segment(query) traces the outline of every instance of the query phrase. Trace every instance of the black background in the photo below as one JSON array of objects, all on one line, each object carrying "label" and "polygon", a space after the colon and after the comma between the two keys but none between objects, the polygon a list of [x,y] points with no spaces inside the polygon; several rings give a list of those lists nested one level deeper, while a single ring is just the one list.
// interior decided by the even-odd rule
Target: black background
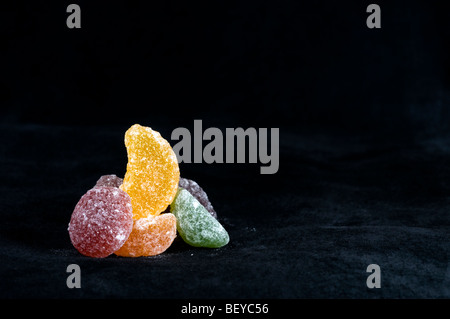
[{"label": "black background", "polygon": [[[444,1],[377,1],[381,8],[381,30],[366,27],[368,1],[99,1],[77,1],[81,8],[81,29],[69,29],[66,25],[68,1],[1,4],[0,21],[1,54],[0,87],[0,171],[2,183],[0,195],[0,297],[5,298],[448,298],[450,294],[449,232],[450,88],[450,17]],[[204,127],[280,128],[280,170],[274,175],[259,175],[259,164],[180,164],[181,175],[197,181],[207,192],[232,241],[226,247],[214,250],[193,248],[178,240],[164,253],[156,257],[129,259],[113,256],[97,260],[80,255],[72,246],[66,228],[78,199],[104,174],[125,175],[127,153],[122,140],[126,129],[136,123],[154,128],[170,141],[171,132],[179,126],[193,130],[194,119],[201,119]],[[82,289],[66,288],[67,265],[77,263],[82,269]],[[366,267],[373,263],[381,265],[382,289],[368,289]]]}]

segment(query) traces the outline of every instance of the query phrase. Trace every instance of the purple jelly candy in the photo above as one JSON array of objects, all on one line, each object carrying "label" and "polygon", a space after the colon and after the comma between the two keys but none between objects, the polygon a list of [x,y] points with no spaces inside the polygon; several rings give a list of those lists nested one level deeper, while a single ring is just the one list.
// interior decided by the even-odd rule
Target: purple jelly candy
[{"label": "purple jelly candy", "polygon": [[95,186],[98,187],[98,186],[117,187],[117,188],[121,186],[123,182],[123,179],[113,174],[109,175],[104,175],[100,177]]}]

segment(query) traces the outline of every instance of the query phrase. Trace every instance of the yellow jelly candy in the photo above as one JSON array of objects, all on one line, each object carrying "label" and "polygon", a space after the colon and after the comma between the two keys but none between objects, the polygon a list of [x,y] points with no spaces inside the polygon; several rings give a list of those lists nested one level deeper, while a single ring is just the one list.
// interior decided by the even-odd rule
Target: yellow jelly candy
[{"label": "yellow jelly candy", "polygon": [[176,223],[176,217],[170,213],[166,213],[156,216],[151,216],[139,219],[133,221],[133,227],[130,235],[127,240],[120,249],[115,252],[116,255],[126,257],[154,256],[162,253],[170,246],[176,237],[177,232]]},{"label": "yellow jelly candy", "polygon": [[158,215],[166,209],[173,200],[177,192],[180,174],[177,158],[170,145],[158,132],[146,127],[135,124],[128,129],[125,135],[125,144],[127,149],[128,157],[127,171],[124,177],[123,184],[119,187],[123,190],[130,196],[132,205],[133,215],[133,219],[145,218],[151,215]]}]

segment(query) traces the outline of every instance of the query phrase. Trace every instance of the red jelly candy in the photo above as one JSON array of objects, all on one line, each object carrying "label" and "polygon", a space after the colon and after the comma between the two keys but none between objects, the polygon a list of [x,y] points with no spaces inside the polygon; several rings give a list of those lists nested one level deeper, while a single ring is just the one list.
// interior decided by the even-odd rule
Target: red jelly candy
[{"label": "red jelly candy", "polygon": [[109,256],[121,247],[128,238],[132,230],[133,225],[131,200],[128,194],[116,187],[97,186],[87,192],[78,202],[72,214],[68,229],[71,241],[74,247],[82,254],[87,256],[100,258]]}]

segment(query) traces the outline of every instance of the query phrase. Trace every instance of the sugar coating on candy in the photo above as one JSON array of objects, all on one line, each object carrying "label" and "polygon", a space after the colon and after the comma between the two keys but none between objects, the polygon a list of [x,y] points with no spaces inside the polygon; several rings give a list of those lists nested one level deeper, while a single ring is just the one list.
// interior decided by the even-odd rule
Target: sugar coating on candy
[{"label": "sugar coating on candy", "polygon": [[171,208],[171,212],[177,217],[177,230],[185,242],[193,246],[198,247],[219,248],[229,243],[229,236],[227,232],[223,227],[206,209],[197,199],[186,190],[180,187],[174,200],[170,206]]},{"label": "sugar coating on candy", "polygon": [[170,213],[155,216],[151,215],[146,218],[141,218],[134,221],[132,231],[128,239],[115,254],[120,256],[127,257],[154,256],[162,253],[170,246],[176,237],[177,230],[176,227],[176,217]]},{"label": "sugar coating on candy", "polygon": [[198,183],[192,180],[180,177],[179,186],[183,188],[193,195],[206,209],[213,217],[217,219],[217,214],[208,198],[208,197],[205,191],[200,187]]},{"label": "sugar coating on candy", "polygon": [[151,215],[158,215],[166,209],[173,200],[176,194],[178,186],[180,173],[176,156],[169,143],[158,132],[146,127],[135,124],[128,129],[125,135],[125,143],[127,150],[128,157],[127,170],[123,182],[123,184],[119,187],[131,196],[134,219],[145,218]]},{"label": "sugar coating on candy", "polygon": [[82,196],[75,208],[72,214],[68,229],[71,241],[74,247],[82,254],[88,256],[101,258],[110,255],[120,248],[127,240],[132,230],[133,225],[131,199],[126,193],[118,188],[112,187],[99,186],[92,189]]},{"label": "sugar coating on candy", "polygon": [[117,188],[121,186],[123,182],[123,179],[119,177],[118,177],[114,174],[110,174],[112,175],[104,175],[100,177],[95,186],[100,186],[117,187]]}]

